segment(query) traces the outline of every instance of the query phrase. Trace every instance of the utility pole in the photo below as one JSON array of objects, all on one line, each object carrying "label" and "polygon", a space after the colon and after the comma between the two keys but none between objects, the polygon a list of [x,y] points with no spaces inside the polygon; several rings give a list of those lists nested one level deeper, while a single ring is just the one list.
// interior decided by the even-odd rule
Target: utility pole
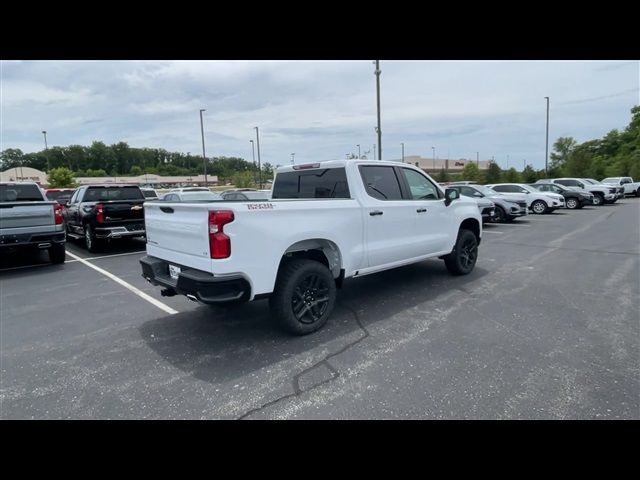
[{"label": "utility pole", "polygon": [[436,160],[435,153],[435,147],[431,147],[433,152],[433,170],[435,173],[435,158]]},{"label": "utility pole", "polygon": [[506,165],[508,171],[509,168],[509,154],[507,154],[507,161]]},{"label": "utility pole", "polygon": [[291,157],[292,157],[291,162],[292,166],[294,163],[294,159],[295,153],[291,153]]},{"label": "utility pole", "polygon": [[546,138],[545,161],[545,178],[549,177],[548,176],[548,148],[549,126],[549,102],[550,98],[548,96],[543,98],[547,99],[546,100]]},{"label": "utility pole", "polygon": [[259,139],[259,131],[258,126],[254,127],[256,131],[256,140],[258,156],[258,161],[259,179],[259,183],[260,187],[258,188],[262,189],[262,181],[261,160],[260,154]]},{"label": "utility pole", "polygon": [[358,159],[361,159],[361,148],[360,144],[357,145],[358,149]]},{"label": "utility pole", "polygon": [[402,163],[404,163],[404,156],[405,158],[404,151],[404,143],[401,143],[402,151]]},{"label": "utility pole", "polygon": [[200,109],[200,113],[201,133],[202,140],[203,162],[204,172],[205,182],[205,186],[208,187],[207,172],[206,164],[207,160],[206,161],[205,144],[204,135],[203,124],[203,120],[202,113],[207,110],[203,109]]},{"label": "utility pole", "polygon": [[47,133],[46,131],[42,131],[42,132],[44,136],[45,148],[45,152],[47,163],[47,171],[51,170],[50,169],[50,163],[49,158],[47,141],[46,134]]},{"label": "utility pole", "polygon": [[475,152],[477,153],[477,166],[479,169],[479,152]]},{"label": "utility pole", "polygon": [[373,159],[376,159],[376,146],[374,143],[373,148],[374,155],[373,153]]},{"label": "utility pole", "polygon": [[[255,152],[255,147],[254,140],[250,140],[250,141],[252,148],[252,154],[254,170],[254,172],[256,167]],[[257,178],[258,177],[254,176],[254,182],[257,186]]]},{"label": "utility pole", "polygon": [[376,78],[377,105],[377,126],[376,128],[378,144],[378,160],[382,159],[381,134],[381,123],[380,100],[380,77],[381,71],[379,65],[379,60],[375,61],[376,68],[375,72]]}]

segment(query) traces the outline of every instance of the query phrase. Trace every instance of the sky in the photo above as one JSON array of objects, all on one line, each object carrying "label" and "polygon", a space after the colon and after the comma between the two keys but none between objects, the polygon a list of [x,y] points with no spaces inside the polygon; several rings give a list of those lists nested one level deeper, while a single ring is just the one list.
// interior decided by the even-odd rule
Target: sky
[{"label": "sky", "polygon": [[[25,152],[40,151],[44,146],[42,131],[47,130],[48,146],[89,145],[95,140],[110,144],[124,141],[133,147],[146,147],[202,154],[199,109],[204,108],[206,156],[234,156],[252,160],[251,139],[255,139],[255,126],[259,126],[261,160],[276,165],[289,164],[293,152],[296,164],[345,157],[348,153],[372,152],[376,140],[376,88],[373,61],[0,61],[0,150],[18,148]],[[437,158],[466,158],[495,159],[501,167],[512,166],[521,169],[524,162],[543,169],[545,156],[546,96],[550,97],[549,145],[561,136],[572,136],[579,142],[601,137],[613,129],[622,129],[629,123],[631,107],[640,104],[640,61],[384,61],[381,65],[381,124],[383,159],[399,159],[403,141],[406,154],[432,158],[434,146]]]}]

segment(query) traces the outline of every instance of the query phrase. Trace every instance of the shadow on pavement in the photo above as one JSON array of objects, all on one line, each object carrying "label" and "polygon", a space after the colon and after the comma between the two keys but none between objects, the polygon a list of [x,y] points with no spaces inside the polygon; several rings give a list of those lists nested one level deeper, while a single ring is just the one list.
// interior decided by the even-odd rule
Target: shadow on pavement
[{"label": "shadow on pavement", "polygon": [[[287,357],[310,350],[360,330],[364,335],[351,309],[355,310],[365,327],[436,297],[444,291],[454,288],[464,290],[464,285],[487,274],[486,270],[477,267],[472,274],[462,277],[450,276],[441,261],[431,260],[385,272],[346,281],[343,289],[339,290],[337,306],[328,322],[319,332],[303,337],[296,337],[281,331],[270,317],[267,300],[263,300],[228,308],[201,306],[195,310],[148,321],[140,326],[139,331],[146,344],[169,363],[201,380],[209,382],[221,382],[247,375],[252,372],[281,361]],[[351,335],[344,344],[361,337]]]}]

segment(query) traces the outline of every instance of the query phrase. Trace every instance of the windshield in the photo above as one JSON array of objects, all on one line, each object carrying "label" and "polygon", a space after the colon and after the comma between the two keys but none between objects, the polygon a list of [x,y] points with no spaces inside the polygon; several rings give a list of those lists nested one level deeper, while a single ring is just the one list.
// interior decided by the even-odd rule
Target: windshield
[{"label": "windshield", "polygon": [[155,191],[153,190],[142,190],[143,194],[145,198],[157,198],[157,195]]},{"label": "windshield", "polygon": [[620,182],[620,178],[618,177],[609,177],[611,178],[606,178],[602,180],[602,183],[618,183]]},{"label": "windshield", "polygon": [[50,200],[65,200],[63,201],[69,200],[74,192],[73,190],[68,190],[70,191],[50,191],[46,192],[46,197]]},{"label": "windshield", "polygon": [[597,184],[601,183],[593,179],[587,178],[583,179],[582,180],[587,182],[591,184]]}]

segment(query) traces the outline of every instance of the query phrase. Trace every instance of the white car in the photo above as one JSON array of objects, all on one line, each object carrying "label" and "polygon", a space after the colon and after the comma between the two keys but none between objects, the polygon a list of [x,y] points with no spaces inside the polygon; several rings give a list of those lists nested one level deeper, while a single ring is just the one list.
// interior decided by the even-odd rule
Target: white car
[{"label": "white car", "polygon": [[273,315],[287,331],[297,334],[311,333],[323,325],[333,310],[336,300],[336,288],[341,286],[345,278],[359,277],[432,258],[441,258],[452,275],[470,274],[476,263],[483,227],[477,204],[473,199],[461,197],[455,189],[442,190],[434,180],[417,167],[396,162],[355,160],[338,160],[281,167],[276,171],[271,200],[200,203],[158,201],[145,204],[145,218],[147,233],[147,255],[140,260],[143,277],[153,284],[164,287],[160,294],[167,296],[182,294],[195,301],[207,304],[234,303],[269,297]]},{"label": "white car", "polygon": [[550,182],[559,184],[575,190],[586,190],[594,195],[593,204],[595,206],[600,206],[606,203],[614,203],[617,199],[617,188],[611,185],[601,184],[593,184],[580,178],[556,178],[547,180]]},{"label": "white car", "polygon": [[526,198],[527,206],[533,213],[540,214],[551,213],[557,209],[565,207],[565,201],[562,195],[550,192],[542,192],[526,184],[510,183],[486,185],[491,189],[504,195],[521,197],[524,196]]},{"label": "white car", "polygon": [[613,185],[620,186],[624,188],[624,195],[633,195],[640,198],[640,182],[634,182],[633,178],[629,177],[610,177],[603,179],[601,183]]}]

